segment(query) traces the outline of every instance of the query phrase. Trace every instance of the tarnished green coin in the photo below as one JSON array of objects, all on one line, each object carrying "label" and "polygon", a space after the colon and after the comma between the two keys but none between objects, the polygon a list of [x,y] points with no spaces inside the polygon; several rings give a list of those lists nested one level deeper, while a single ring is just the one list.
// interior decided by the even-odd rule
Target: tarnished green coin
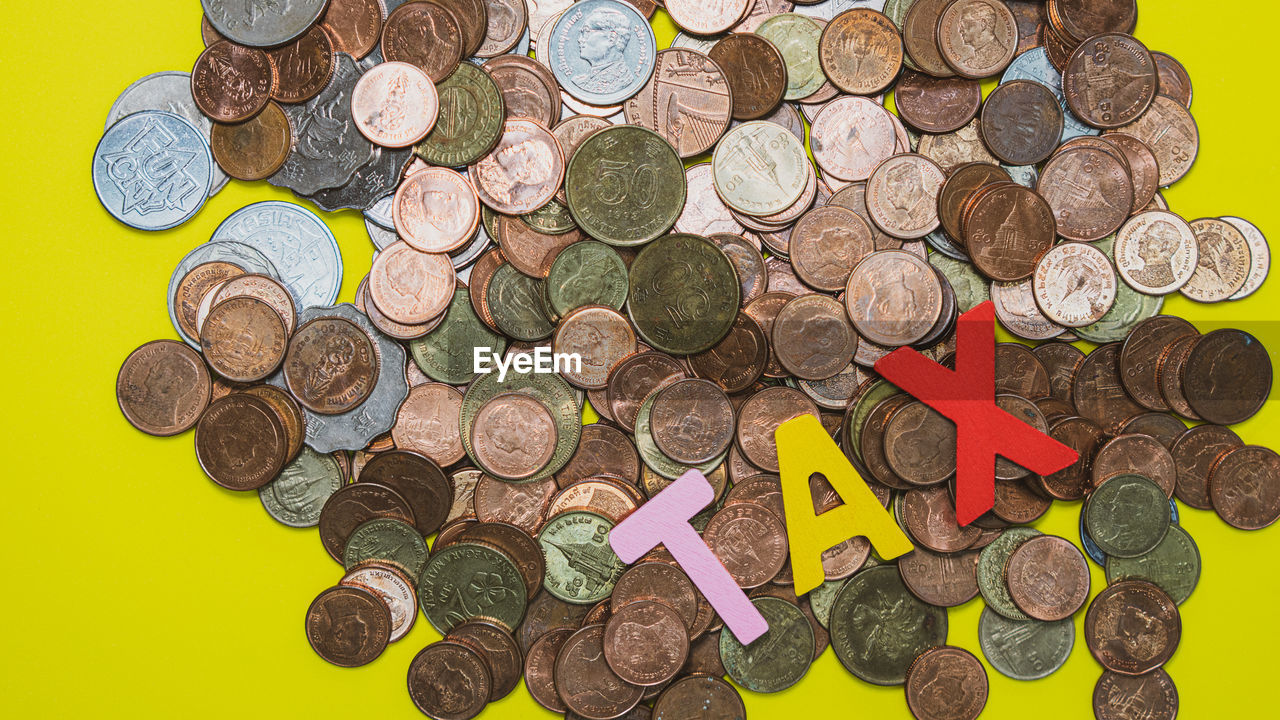
[{"label": "tarnished green coin", "polygon": [[1043,533],[1033,528],[1022,526],[1015,526],[1006,529],[998,538],[981,550],[979,557],[977,572],[980,593],[989,607],[1007,618],[1015,620],[1027,620],[1031,619],[1016,606],[1011,597],[1005,577],[1005,569],[1009,556],[1024,542]]},{"label": "tarnished green coin", "polygon": [[544,234],[555,235],[567,233],[576,228],[576,224],[568,210],[567,206],[554,199],[542,207],[530,213],[520,216],[521,221],[534,231]]},{"label": "tarnished green coin", "polygon": [[504,334],[518,340],[535,341],[547,338],[554,332],[555,326],[545,314],[542,299],[542,281],[521,273],[509,263],[504,263],[494,273],[487,291],[487,300],[494,323]]},{"label": "tarnished green coin", "polygon": [[704,237],[688,234],[671,234],[654,241],[642,249],[631,265],[628,312],[642,339],[653,347],[673,355],[687,355],[710,349],[729,332],[737,315],[740,296],[738,278],[731,262],[722,250]]},{"label": "tarnished green coin", "polygon": [[292,527],[312,527],[318,524],[321,511],[327,499],[345,483],[338,461],[332,455],[318,453],[305,445],[298,457],[285,467],[276,478],[258,490],[260,501],[272,518],[285,525]]},{"label": "tarnished green coin", "polygon": [[654,391],[648,395],[642,403],[637,415],[635,426],[635,437],[637,450],[645,465],[662,477],[672,480],[678,478],[690,469],[697,469],[705,475],[710,473],[724,461],[728,453],[727,449],[719,455],[700,465],[685,465],[665,455],[658,447],[652,435],[651,421],[652,409],[659,391]]},{"label": "tarnished green coin", "polygon": [[989,281],[978,273],[971,263],[953,259],[941,253],[930,253],[928,260],[950,283],[956,295],[957,306],[961,312],[966,312],[981,303],[991,299]]},{"label": "tarnished green coin", "polygon": [[828,628],[831,609],[839,591],[847,581],[847,579],[825,581],[818,587],[806,594],[815,618],[823,628]]},{"label": "tarnished green coin", "polygon": [[1167,496],[1156,482],[1140,475],[1127,474],[1113,477],[1105,481],[1085,500],[1084,517],[1087,531],[1102,552],[1111,557],[1134,558],[1152,551],[1166,535],[1171,524],[1171,513]]},{"label": "tarnished green coin", "polygon": [[815,645],[814,632],[803,612],[794,604],[780,598],[764,596],[751,601],[768,623],[768,631],[745,647],[727,627],[719,635],[719,646],[722,663],[729,677],[748,690],[764,693],[779,692],[797,683],[807,672],[813,660]]},{"label": "tarnished green coin", "polygon": [[462,63],[448,76],[437,85],[439,112],[433,131],[416,147],[417,154],[429,163],[446,167],[460,167],[475,163],[490,151],[501,136],[504,126],[505,110],[501,92],[489,73],[471,63]]},{"label": "tarnished green coin", "polygon": [[1196,544],[1189,534],[1178,525],[1171,525],[1166,535],[1153,550],[1135,558],[1109,557],[1106,564],[1106,576],[1109,584],[1126,579],[1142,579],[1153,583],[1166,592],[1175,603],[1180,605],[1188,599],[1198,583],[1201,570],[1201,558]]},{"label": "tarnished green coin", "polygon": [[571,458],[578,447],[582,429],[581,410],[573,390],[561,376],[549,373],[519,372],[511,369],[501,381],[497,372],[481,375],[466,390],[460,412],[460,433],[464,449],[473,462],[477,462],[471,437],[476,417],[482,407],[497,395],[508,392],[524,393],[538,400],[551,411],[557,427],[557,443],[550,463],[543,470],[524,481],[531,483],[546,478],[559,471]]},{"label": "tarnished green coin", "polygon": [[525,584],[514,561],[502,552],[486,545],[458,542],[439,550],[427,563],[420,577],[418,587],[419,604],[424,616],[437,631],[444,634],[461,624],[476,619],[490,620],[513,632],[524,616],[527,596]]},{"label": "tarnished green coin", "polygon": [[946,643],[948,622],[946,609],[925,604],[911,594],[902,580],[896,565],[886,564],[862,571],[851,577],[837,596],[831,611],[829,628],[832,648],[845,668],[862,680],[879,685],[902,685],[911,662],[928,648]]},{"label": "tarnished green coin", "polygon": [[621,310],[628,296],[628,271],[624,262],[617,252],[607,244],[586,240],[570,245],[560,252],[553,261],[545,282],[547,299],[551,310],[556,316],[563,316],[574,309],[588,305],[602,305]]},{"label": "tarnished green coin", "polygon": [[771,41],[781,52],[786,71],[787,85],[783,98],[788,101],[806,98],[821,89],[826,79],[819,62],[819,41],[822,34],[822,26],[812,18],[796,13],[781,13],[767,19],[756,28],[755,33]]},{"label": "tarnished green coin", "polygon": [[1017,680],[1036,680],[1050,675],[1065,664],[1074,646],[1075,633],[1074,622],[1071,618],[1050,622],[1032,619],[1024,620],[1010,620],[986,606],[980,617],[978,634],[981,650],[992,667],[1002,674]]},{"label": "tarnished green coin", "polygon": [[471,302],[468,288],[459,286],[455,289],[453,298],[440,324],[433,330],[422,337],[409,342],[409,349],[416,364],[428,377],[439,382],[456,385],[466,384],[474,378],[474,348],[487,348],[488,352],[501,356],[505,350],[507,344],[505,336],[494,332],[480,320]]},{"label": "tarnished green coin", "polygon": [[598,130],[580,144],[569,161],[566,172],[565,187],[568,208],[574,220],[582,230],[592,237],[612,245],[631,246],[643,244],[658,237],[672,227],[684,207],[687,192],[683,164],[673,147],[657,133],[634,125],[620,125]]},{"label": "tarnished green coin", "polygon": [[600,515],[584,511],[571,511],[557,515],[549,521],[539,534],[538,541],[544,555],[546,569],[543,587],[553,596],[571,604],[592,604],[609,597],[626,567],[613,551],[608,539],[613,523]]},{"label": "tarnished green coin", "polygon": [[420,578],[429,556],[427,543],[415,527],[400,520],[389,518],[376,518],[359,525],[347,541],[343,556],[343,566],[349,570],[364,561],[372,560],[391,564],[404,570],[412,578]]}]

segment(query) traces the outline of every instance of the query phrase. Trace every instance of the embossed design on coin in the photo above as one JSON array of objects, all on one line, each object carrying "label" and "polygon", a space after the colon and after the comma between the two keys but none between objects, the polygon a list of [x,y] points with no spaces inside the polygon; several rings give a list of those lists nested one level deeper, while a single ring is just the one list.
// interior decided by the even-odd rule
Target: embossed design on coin
[{"label": "embossed design on coin", "polygon": [[1097,321],[1108,311],[1115,300],[1117,280],[1109,259],[1102,251],[1093,246],[1080,243],[1064,243],[1053,248],[1042,257],[1033,274],[1033,291],[1038,305],[1050,320],[1068,327],[1082,327]]},{"label": "embossed design on coin", "polygon": [[137,429],[154,436],[169,436],[179,434],[194,426],[209,403],[211,388],[210,375],[202,359],[186,345],[170,340],[156,340],[139,347],[126,358],[117,376],[116,391],[118,403],[126,419]]},{"label": "embossed design on coin", "polygon": [[551,57],[550,66],[561,86],[572,96],[584,102],[602,106],[617,104],[639,92],[653,72],[656,52],[656,41],[649,23],[629,4],[615,0],[584,0],[573,5],[554,23],[542,49]]},{"label": "embossed design on coin", "polygon": [[434,126],[438,111],[438,100],[436,87],[422,70],[408,63],[386,62],[378,65],[363,75],[355,87],[352,97],[352,112],[357,127],[366,138],[383,147],[400,148],[412,145],[427,136]]}]

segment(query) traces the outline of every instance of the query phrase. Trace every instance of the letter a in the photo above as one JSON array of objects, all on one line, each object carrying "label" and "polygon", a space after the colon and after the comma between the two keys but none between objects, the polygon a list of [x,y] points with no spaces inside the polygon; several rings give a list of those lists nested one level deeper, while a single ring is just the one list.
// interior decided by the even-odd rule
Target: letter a
[{"label": "letter a", "polygon": [[[782,491],[796,595],[802,595],[821,585],[825,577],[820,557],[824,551],[856,536],[867,536],[881,558],[890,559],[912,551],[914,546],[872,492],[815,417],[805,414],[784,423],[775,432],[781,474]],[[845,504],[817,515],[814,511],[809,481],[814,472],[823,474]]]}]

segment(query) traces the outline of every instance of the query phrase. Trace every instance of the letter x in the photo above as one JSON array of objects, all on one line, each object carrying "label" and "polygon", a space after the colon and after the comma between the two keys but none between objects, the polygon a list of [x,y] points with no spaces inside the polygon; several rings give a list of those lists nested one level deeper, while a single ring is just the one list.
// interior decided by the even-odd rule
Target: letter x
[{"label": "letter x", "polygon": [[994,476],[996,456],[1002,456],[1035,473],[1047,475],[1067,467],[1078,459],[1078,453],[1001,409],[995,404],[994,375],[995,342],[993,304],[988,300],[960,316],[957,322],[956,370],[952,371],[910,348],[899,348],[875,363],[875,370],[888,380],[956,423],[956,499],[957,519],[960,525],[967,525],[994,506]]}]

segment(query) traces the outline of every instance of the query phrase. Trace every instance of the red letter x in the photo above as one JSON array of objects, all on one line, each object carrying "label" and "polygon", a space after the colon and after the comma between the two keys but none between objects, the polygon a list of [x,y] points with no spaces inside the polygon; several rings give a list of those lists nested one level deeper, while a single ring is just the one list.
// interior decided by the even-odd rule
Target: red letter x
[{"label": "red letter x", "polygon": [[957,323],[956,371],[952,371],[909,348],[899,348],[877,362],[874,367],[884,378],[917,398],[954,422],[957,430],[956,508],[959,525],[967,525],[994,506],[994,468],[997,454],[1035,473],[1047,475],[1069,466],[1078,458],[1077,452],[1003,411],[995,404],[994,379],[994,314],[992,302],[987,301],[960,316]]}]

